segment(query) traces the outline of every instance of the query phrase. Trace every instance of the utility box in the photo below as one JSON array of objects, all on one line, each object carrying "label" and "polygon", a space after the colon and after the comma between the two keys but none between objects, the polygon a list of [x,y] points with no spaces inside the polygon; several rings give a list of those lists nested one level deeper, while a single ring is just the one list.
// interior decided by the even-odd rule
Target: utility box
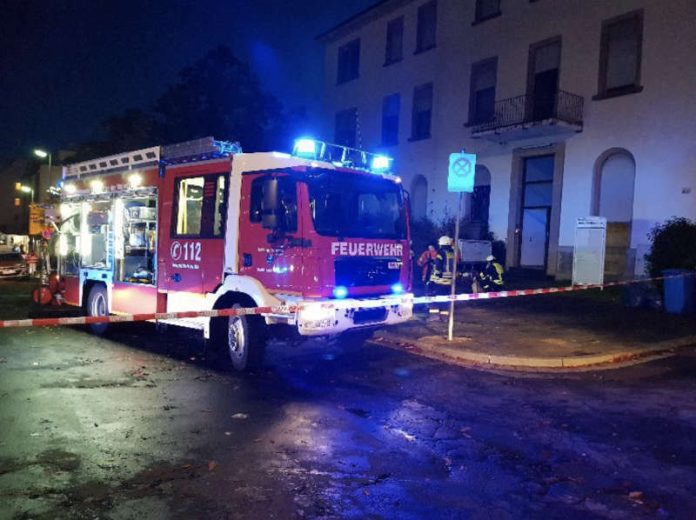
[{"label": "utility box", "polygon": [[604,283],[607,220],[603,217],[593,216],[578,218],[576,222],[572,281],[573,285],[600,285]]},{"label": "utility box", "polygon": [[488,256],[492,254],[492,245],[491,241],[477,240],[467,240],[461,239],[458,241],[459,253],[461,262],[468,264],[485,263]]}]

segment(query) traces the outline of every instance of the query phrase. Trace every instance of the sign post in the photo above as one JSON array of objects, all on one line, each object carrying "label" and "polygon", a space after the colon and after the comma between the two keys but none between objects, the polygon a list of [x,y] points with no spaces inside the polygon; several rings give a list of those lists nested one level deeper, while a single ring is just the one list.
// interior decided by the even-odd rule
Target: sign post
[{"label": "sign post", "polygon": [[461,214],[462,200],[464,192],[473,193],[475,172],[476,158],[476,154],[467,154],[463,149],[462,152],[450,154],[449,160],[448,183],[448,191],[458,193],[457,213],[455,224],[455,234],[453,246],[454,254],[454,261],[451,290],[448,329],[448,340],[453,342],[454,308],[456,292],[457,268],[457,250],[459,239]]}]

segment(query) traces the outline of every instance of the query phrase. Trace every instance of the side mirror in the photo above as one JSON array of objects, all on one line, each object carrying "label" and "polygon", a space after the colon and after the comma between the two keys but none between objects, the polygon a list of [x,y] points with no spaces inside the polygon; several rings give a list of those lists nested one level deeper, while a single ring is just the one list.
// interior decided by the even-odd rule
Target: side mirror
[{"label": "side mirror", "polygon": [[276,230],[280,227],[279,210],[279,182],[277,178],[271,178],[264,181],[262,191],[263,191],[262,208],[262,225],[264,229]]}]

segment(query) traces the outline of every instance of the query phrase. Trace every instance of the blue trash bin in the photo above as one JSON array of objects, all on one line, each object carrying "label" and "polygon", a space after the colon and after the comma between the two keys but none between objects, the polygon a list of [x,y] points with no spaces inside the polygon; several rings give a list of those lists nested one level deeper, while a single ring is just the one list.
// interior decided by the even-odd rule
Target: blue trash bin
[{"label": "blue trash bin", "polygon": [[695,306],[696,277],[692,271],[681,269],[669,269],[663,271],[664,281],[664,308],[666,312],[674,314],[694,314]]}]

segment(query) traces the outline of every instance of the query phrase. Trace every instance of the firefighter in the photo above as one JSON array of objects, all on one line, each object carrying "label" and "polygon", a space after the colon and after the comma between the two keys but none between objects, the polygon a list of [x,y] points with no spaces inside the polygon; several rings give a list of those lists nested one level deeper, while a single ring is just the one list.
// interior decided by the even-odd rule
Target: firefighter
[{"label": "firefighter", "polygon": [[[452,240],[449,236],[443,235],[438,240],[438,247],[432,269],[428,284],[428,294],[432,296],[439,295],[449,295],[452,287],[455,258],[455,254],[452,244]],[[447,309],[447,302],[431,304],[429,308],[430,319],[436,319],[443,320],[449,313]]]},{"label": "firefighter", "polygon": [[496,291],[500,291],[504,289],[504,269],[500,263],[498,263],[493,255],[489,255],[486,259],[487,262],[483,270],[478,273],[478,284],[484,292]]},{"label": "firefighter", "polygon": [[28,275],[33,277],[36,273],[38,261],[39,261],[39,257],[31,250],[26,256],[25,261],[27,265],[28,269]]},{"label": "firefighter", "polygon": [[424,286],[427,286],[429,280],[431,275],[433,265],[437,255],[437,250],[434,243],[429,243],[426,250],[420,255],[417,261],[418,266],[422,267],[422,274],[421,278]]}]

